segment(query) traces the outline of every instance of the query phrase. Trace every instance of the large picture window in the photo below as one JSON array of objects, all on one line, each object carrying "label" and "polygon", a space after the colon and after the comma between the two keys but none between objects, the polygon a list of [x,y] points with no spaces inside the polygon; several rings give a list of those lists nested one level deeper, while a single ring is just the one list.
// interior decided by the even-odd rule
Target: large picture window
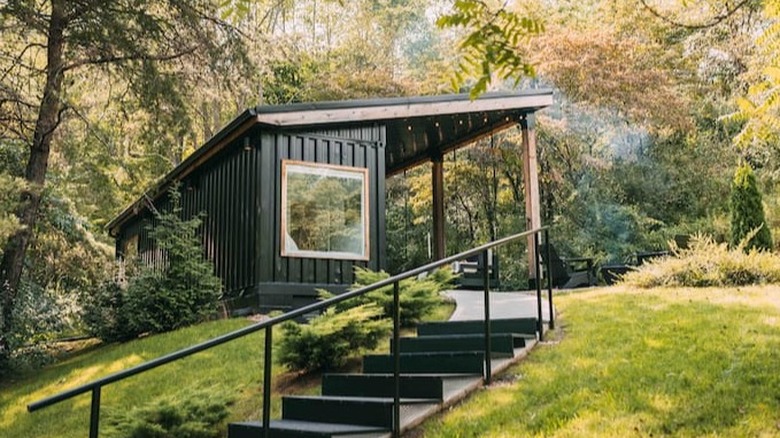
[{"label": "large picture window", "polygon": [[282,164],[281,206],[282,210],[281,233],[282,237],[281,256],[363,260],[368,260],[369,249],[368,202],[368,169],[284,160]]}]

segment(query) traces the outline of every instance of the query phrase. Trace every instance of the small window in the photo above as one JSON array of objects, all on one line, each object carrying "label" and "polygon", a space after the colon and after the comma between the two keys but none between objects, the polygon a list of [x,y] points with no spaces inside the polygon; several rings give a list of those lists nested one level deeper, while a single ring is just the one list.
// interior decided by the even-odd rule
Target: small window
[{"label": "small window", "polygon": [[284,160],[282,164],[281,206],[282,210],[281,231],[281,256],[300,257],[363,260],[368,260],[369,249],[368,202],[368,169]]},{"label": "small window", "polygon": [[138,256],[138,246],[139,238],[137,234],[133,235],[125,240],[123,245],[122,252],[121,256],[124,260],[129,261],[135,260]]}]

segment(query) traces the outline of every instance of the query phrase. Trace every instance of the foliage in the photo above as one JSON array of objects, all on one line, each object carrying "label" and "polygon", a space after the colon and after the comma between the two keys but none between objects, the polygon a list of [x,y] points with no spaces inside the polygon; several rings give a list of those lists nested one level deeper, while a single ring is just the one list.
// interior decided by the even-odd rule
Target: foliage
[{"label": "foliage", "polygon": [[29,264],[20,284],[15,307],[11,315],[11,328],[5,333],[11,355],[10,362],[0,367],[0,373],[6,368],[18,369],[38,366],[47,363],[56,349],[51,346],[57,338],[83,333],[81,295],[95,289],[105,278],[111,254],[111,248],[94,235],[85,219],[78,214],[74,204],[53,188],[44,192],[35,234],[27,255]]},{"label": "foliage", "polygon": [[536,348],[531,356],[496,379],[499,383],[474,395],[457,407],[423,425],[421,435],[432,438],[460,436],[506,437],[511,436],[573,436],[586,438],[632,436],[721,437],[777,435],[777,414],[780,404],[776,395],[780,382],[777,366],[780,330],[774,322],[780,318],[777,286],[702,289],[672,288],[641,290],[618,286],[559,296],[555,301],[563,330],[547,334],[555,340]]},{"label": "foliage", "polygon": [[[679,88],[670,65],[674,62],[669,47],[651,43],[638,37],[619,34],[613,29],[603,27],[599,29],[577,30],[556,28],[532,39],[528,44],[527,50],[540,76],[551,82],[572,101],[611,111],[633,122],[641,124],[650,122],[660,129],[676,128],[689,129],[690,119],[687,97]],[[653,93],[646,92],[650,88],[654,89]]]},{"label": "foliage", "polygon": [[108,411],[106,417],[105,435],[109,437],[154,438],[176,437],[189,438],[215,438],[221,436],[221,432],[218,427],[228,415],[228,406],[232,403],[232,399],[224,393],[213,390],[200,389],[179,391],[169,396],[161,397],[146,405],[127,410],[117,411]]},{"label": "foliage", "polygon": [[18,201],[20,192],[23,184],[21,180],[5,174],[0,173],[0,187],[4,187],[0,194],[0,257],[2,254],[2,248],[9,237],[16,231],[19,226],[19,222],[17,218],[14,214],[15,207]]},{"label": "foliage", "polygon": [[463,27],[467,29],[467,34],[460,44],[462,60],[453,80],[452,88],[457,91],[465,80],[465,75],[473,75],[477,78],[469,93],[474,99],[485,91],[495,75],[504,80],[513,79],[517,85],[524,76],[531,76],[535,73],[533,67],[518,50],[519,43],[530,35],[540,33],[544,28],[539,21],[526,17],[522,17],[503,6],[498,8],[491,8],[487,1],[475,0],[454,0],[452,13],[440,16],[436,24],[441,28]]},{"label": "foliage", "polygon": [[13,324],[14,330],[6,334],[12,354],[8,363],[0,371],[0,375],[9,374],[18,374],[23,371],[37,369],[52,362],[57,351],[53,344],[56,339],[66,334],[79,333],[81,306],[77,299],[77,294],[63,294],[51,289],[44,288],[32,282],[26,280],[21,283],[21,288],[14,314]]},{"label": "foliage", "polygon": [[736,96],[737,111],[726,116],[725,119],[741,122],[743,127],[733,140],[740,148],[752,150],[768,148],[774,148],[777,143],[780,130],[780,118],[778,118],[778,109],[780,109],[780,66],[777,55],[780,45],[780,1],[774,0],[760,2],[763,7],[763,15],[766,21],[757,31],[758,37],[754,40],[757,47],[757,54],[750,59],[746,76],[752,81],[746,95]]},{"label": "foliage", "polygon": [[115,284],[104,287],[92,298],[88,321],[94,334],[106,340],[120,340],[146,333],[161,333],[190,325],[200,321],[214,313],[221,293],[221,281],[213,273],[213,267],[203,256],[197,230],[201,223],[199,216],[183,221],[180,195],[177,184],[169,189],[170,210],[166,212],[155,212],[157,224],[149,230],[149,236],[155,246],[163,255],[164,261],[161,266],[143,266],[137,274],[129,279],[126,290],[121,293]]},{"label": "foliage", "polygon": [[342,310],[332,308],[312,319],[307,325],[290,321],[282,325],[283,336],[280,342],[277,360],[292,370],[302,370],[307,371],[323,369],[331,369],[345,364],[347,359],[359,355],[364,351],[374,349],[388,335],[391,325],[390,321],[383,317],[383,310],[374,303],[367,303]]},{"label": "foliage", "polygon": [[731,220],[731,244],[736,246],[749,235],[752,235],[744,249],[748,250],[753,249],[772,250],[772,240],[769,227],[765,220],[764,209],[761,195],[758,189],[756,179],[751,166],[747,163],[743,163],[736,170],[732,186],[732,191],[730,200]]},{"label": "foliage", "polygon": [[749,235],[735,248],[729,248],[727,244],[714,242],[710,236],[694,235],[689,242],[689,247],[684,249],[676,248],[673,256],[653,260],[641,266],[637,270],[624,275],[623,282],[628,285],[647,288],[670,286],[699,287],[722,286],[741,286],[755,284],[773,284],[780,283],[780,257],[772,253],[753,249],[745,251],[746,244],[753,235]]},{"label": "foliage", "polygon": [[[440,293],[450,287],[456,277],[451,270],[445,267],[419,278],[411,278],[401,281],[399,285],[400,319],[401,326],[410,326],[420,321],[432,312],[442,301]],[[371,304],[377,305],[383,311],[383,317],[392,318],[393,313],[393,286],[391,285],[374,290],[358,297],[337,304],[336,309],[342,311],[358,305]],[[376,283],[391,276],[384,271],[376,272],[363,268],[355,267],[355,282],[352,288],[356,289]],[[332,295],[323,291],[321,295],[326,298]]]},{"label": "foliage", "polygon": [[213,265],[204,258],[197,231],[202,221],[200,217],[194,217],[186,221],[182,219],[181,196],[178,185],[172,185],[168,192],[171,211],[155,213],[157,223],[149,232],[149,237],[163,254],[164,260],[162,269],[148,267],[137,277],[129,282],[125,303],[127,307],[130,326],[140,334],[146,331],[157,332],[167,331],[192,324],[201,320],[215,311],[222,287],[221,282],[213,273]]},{"label": "foliage", "polygon": [[16,213],[20,225],[5,243],[0,260],[0,312],[0,362],[8,358],[10,351],[6,335],[13,330],[11,322],[28,261],[28,252],[35,239],[52,158],[58,158],[61,127],[73,123],[89,122],[84,109],[90,106],[79,87],[84,85],[82,74],[99,78],[85,94],[104,97],[103,102],[109,102],[112,94],[134,97],[135,115],[146,120],[141,138],[150,143],[181,145],[184,134],[190,130],[182,96],[191,85],[178,62],[193,61],[199,65],[198,71],[237,71],[242,64],[242,42],[233,28],[215,18],[216,8],[213,3],[193,0],[173,0],[162,3],[121,0],[110,2],[53,0],[49,2],[0,2],[0,72],[0,138],[23,145],[25,168],[22,176],[26,183]]},{"label": "foliage", "polygon": [[116,281],[112,280],[100,284],[93,293],[85,294],[83,300],[84,312],[82,317],[88,331],[93,336],[107,342],[125,341],[134,338],[137,334],[131,327],[128,314],[124,306],[125,288]]},{"label": "foliage", "polygon": [[[280,348],[279,361],[294,370],[312,370],[333,368],[344,364],[348,358],[374,348],[388,333],[391,325],[393,306],[393,286],[388,286],[337,304],[306,324],[290,322],[283,325],[284,336]],[[399,284],[400,322],[403,326],[409,326],[432,314],[442,303],[440,292],[450,286],[456,276],[448,269],[439,269],[422,278],[404,280]],[[369,285],[388,278],[389,274],[356,267],[354,289]],[[322,298],[330,298],[332,294],[321,290]]]}]

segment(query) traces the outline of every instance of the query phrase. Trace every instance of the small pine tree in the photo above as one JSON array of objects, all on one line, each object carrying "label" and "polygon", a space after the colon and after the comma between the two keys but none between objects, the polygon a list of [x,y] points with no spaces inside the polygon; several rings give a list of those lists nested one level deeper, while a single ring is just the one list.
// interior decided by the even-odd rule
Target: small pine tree
[{"label": "small pine tree", "polygon": [[737,247],[745,237],[754,230],[758,230],[745,246],[746,251],[755,248],[761,250],[770,250],[772,246],[772,240],[770,231],[766,223],[761,194],[758,189],[754,173],[749,163],[743,163],[737,168],[733,182],[730,201],[731,219],[731,245]]},{"label": "small pine tree", "polygon": [[164,256],[163,262],[157,266],[142,266],[136,274],[129,278],[126,290],[118,284],[108,284],[97,292],[87,303],[85,311],[85,321],[91,333],[107,341],[121,341],[134,338],[143,333],[159,333],[169,331],[199,322],[216,311],[222,288],[220,279],[214,275],[212,265],[204,258],[197,230],[201,223],[200,216],[183,221],[180,194],[176,185],[169,188],[170,211],[155,213],[158,224],[149,230],[149,235]]},{"label": "small pine tree", "polygon": [[130,280],[124,303],[124,307],[128,310],[129,323],[135,333],[151,332],[156,333],[168,331],[196,323],[216,310],[221,291],[221,280],[213,274],[213,267],[208,261],[204,260],[200,241],[197,235],[197,230],[201,223],[201,217],[195,217],[185,221],[182,217],[181,197],[177,185],[172,185],[168,192],[171,207],[169,212],[159,212],[155,214],[158,224],[149,230],[149,236],[165,256],[161,268],[145,267],[138,276]]}]

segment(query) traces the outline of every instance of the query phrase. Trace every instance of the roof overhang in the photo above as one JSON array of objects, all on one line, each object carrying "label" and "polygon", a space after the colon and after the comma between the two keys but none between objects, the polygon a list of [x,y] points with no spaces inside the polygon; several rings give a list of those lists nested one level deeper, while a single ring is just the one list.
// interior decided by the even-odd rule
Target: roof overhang
[{"label": "roof overhang", "polygon": [[471,100],[467,94],[362,100],[260,107],[256,108],[258,122],[276,126],[293,126],[344,123],[371,122],[473,113],[520,110],[527,112],[533,112],[552,104],[552,92],[548,90],[533,90],[520,93],[487,93],[476,99]]}]

